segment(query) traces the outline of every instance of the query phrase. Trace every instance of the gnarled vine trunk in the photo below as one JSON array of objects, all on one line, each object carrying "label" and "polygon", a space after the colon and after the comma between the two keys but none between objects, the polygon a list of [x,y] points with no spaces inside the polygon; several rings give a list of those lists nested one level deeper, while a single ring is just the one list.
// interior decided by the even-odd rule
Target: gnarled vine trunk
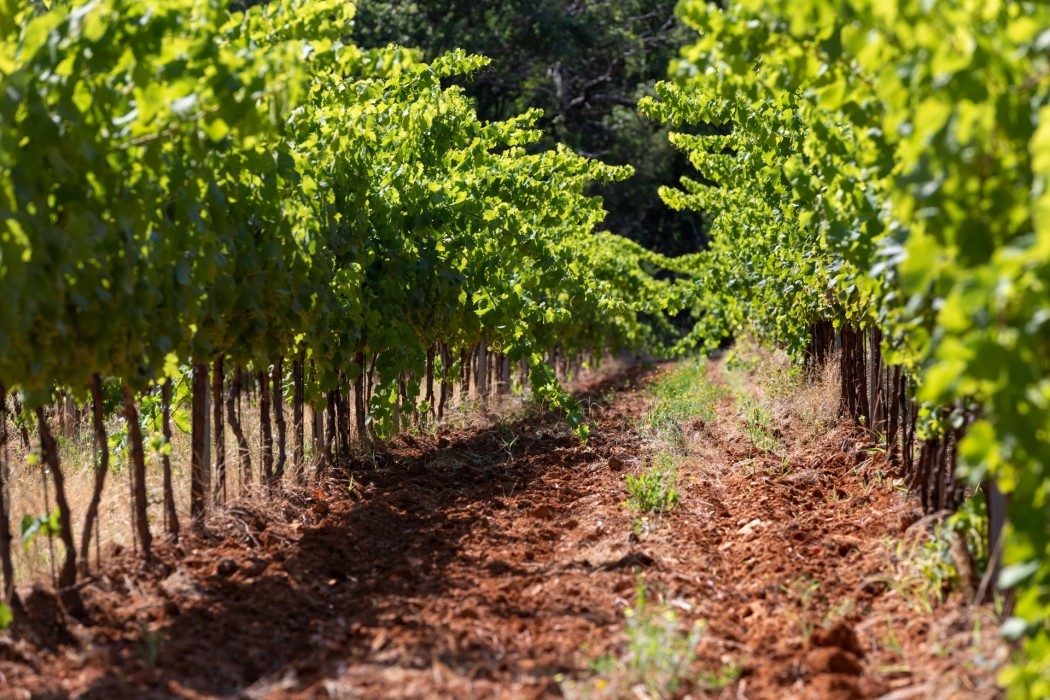
[{"label": "gnarled vine trunk", "polygon": [[279,359],[274,365],[272,371],[272,396],[273,410],[277,434],[278,455],[274,470],[274,479],[278,482],[283,480],[287,458],[286,430],[287,426],[284,413],[283,390],[283,361]]},{"label": "gnarled vine trunk", "polygon": [[135,525],[142,550],[144,561],[148,565],[152,562],[151,535],[148,522],[148,508],[144,446],[135,396],[126,383],[123,388],[124,408],[128,429],[129,452],[132,470],[135,517]]},{"label": "gnarled vine trunk", "polygon": [[95,469],[92,494],[85,514],[83,528],[81,535],[80,562],[80,575],[87,577],[90,572],[89,562],[90,544],[96,522],[109,464],[109,449],[103,414],[103,398],[101,388],[101,378],[95,373],[88,382],[91,399],[92,420],[97,457]]},{"label": "gnarled vine trunk", "polygon": [[238,365],[234,370],[226,400],[227,421],[234,435],[238,448],[238,463],[242,490],[245,485],[252,483],[252,470],[249,446],[239,419],[239,400],[242,389],[242,370]]},{"label": "gnarled vine trunk", "polygon": [[56,503],[60,519],[60,538],[65,548],[65,559],[58,576],[58,587],[69,588],[75,584],[77,575],[76,564],[76,550],[72,529],[72,517],[66,496],[64,475],[61,469],[56,441],[47,423],[43,408],[37,407],[35,411],[41,444],[41,457],[43,462],[51,472],[56,494]]}]

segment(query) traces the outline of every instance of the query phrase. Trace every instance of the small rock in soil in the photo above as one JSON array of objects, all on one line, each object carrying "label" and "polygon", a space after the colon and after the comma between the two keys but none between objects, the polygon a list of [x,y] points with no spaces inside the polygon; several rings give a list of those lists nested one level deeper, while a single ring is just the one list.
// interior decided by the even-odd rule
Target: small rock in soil
[{"label": "small rock in soil", "polygon": [[757,529],[765,526],[767,524],[760,519],[754,519],[749,522],[738,530],[738,534],[746,536],[752,534]]},{"label": "small rock in soil", "polygon": [[192,576],[183,569],[179,569],[166,578],[161,582],[159,587],[166,597],[170,599],[198,599],[201,595]]},{"label": "small rock in soil", "polygon": [[217,574],[223,577],[228,577],[234,574],[238,570],[239,566],[234,560],[228,558],[220,561],[216,569]]}]

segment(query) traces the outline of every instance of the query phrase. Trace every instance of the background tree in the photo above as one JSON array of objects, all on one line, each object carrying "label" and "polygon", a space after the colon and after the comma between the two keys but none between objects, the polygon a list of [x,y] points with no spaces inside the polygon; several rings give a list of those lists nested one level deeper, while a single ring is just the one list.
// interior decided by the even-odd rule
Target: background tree
[{"label": "background tree", "polygon": [[549,148],[557,141],[580,153],[614,164],[632,164],[637,173],[627,181],[595,186],[595,193],[604,196],[608,213],[604,226],[663,254],[680,254],[698,251],[704,244],[703,217],[696,212],[674,212],[658,198],[658,186],[675,184],[691,170],[684,156],[668,145],[665,128],[639,114],[636,105],[666,74],[666,68],[690,36],[674,17],[675,0],[441,0],[422,3],[409,0],[361,0],[354,23],[354,42],[364,47],[380,47],[391,43],[420,48],[428,59],[457,48],[492,58],[489,68],[463,79],[463,86],[476,102],[479,116],[486,120],[502,120],[531,108],[542,108],[544,115],[538,124],[545,134],[537,148]]}]

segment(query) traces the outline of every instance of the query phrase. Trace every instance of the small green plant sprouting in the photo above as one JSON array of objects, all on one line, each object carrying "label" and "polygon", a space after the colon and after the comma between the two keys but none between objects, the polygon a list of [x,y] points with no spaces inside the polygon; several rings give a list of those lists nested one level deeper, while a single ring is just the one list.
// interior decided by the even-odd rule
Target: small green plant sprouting
[{"label": "small green plant sprouting", "polygon": [[771,465],[765,469],[770,476],[779,477],[786,477],[791,471],[790,461],[786,456],[781,458],[780,463],[776,465]]},{"label": "small green plant sprouting", "polygon": [[630,496],[627,502],[628,507],[635,511],[657,513],[668,512],[678,505],[679,499],[677,488],[677,474],[672,455],[662,451],[655,456],[651,465],[647,470],[639,474],[627,474],[626,479],[626,486]]},{"label": "small green plant sprouting", "polygon": [[640,582],[636,588],[636,600],[634,606],[624,611],[627,621],[628,653],[627,664],[633,684],[641,683],[656,697],[665,697],[674,693],[696,657],[696,648],[705,631],[705,623],[698,621],[690,628],[684,628],[674,610],[668,606],[651,604],[644,583]]},{"label": "small green plant sprouting", "polygon": [[514,446],[519,439],[521,435],[515,435],[511,438],[500,438],[503,449],[511,461],[515,460],[513,450]]},{"label": "small green plant sprouting", "polygon": [[721,691],[738,680],[742,674],[743,668],[739,664],[731,662],[723,665],[716,671],[705,671],[700,674],[699,681],[702,687],[709,692]]},{"label": "small green plant sprouting", "polygon": [[737,396],[738,407],[747,433],[755,447],[764,452],[775,452],[779,447],[779,442],[775,436],[772,427],[773,419],[767,408],[752,396],[746,393],[740,392]]},{"label": "small green plant sprouting", "polygon": [[930,613],[943,600],[945,592],[957,578],[945,525],[939,522],[929,535],[916,538],[909,544],[902,540],[886,542],[895,569],[887,575],[878,579],[909,601],[915,612]]},{"label": "small green plant sprouting", "polygon": [[896,634],[893,624],[893,618],[889,618],[887,621],[887,634],[882,646],[898,655],[903,655],[903,648]]},{"label": "small green plant sprouting", "polygon": [[148,668],[152,669],[156,667],[162,640],[160,633],[151,629],[147,623],[143,622],[140,626],[141,635],[141,642],[137,645],[139,654],[145,662]]},{"label": "small green plant sprouting", "polygon": [[810,609],[815,595],[821,584],[819,581],[808,580],[805,576],[792,581],[791,585],[781,585],[783,592],[797,599],[800,607],[800,613],[791,612],[787,614],[798,623],[804,643],[808,643],[810,637],[815,627],[815,623],[810,618]]},{"label": "small green plant sprouting", "polygon": [[[567,680],[561,675],[555,677],[569,693],[568,697],[634,697],[643,687],[642,697],[672,697],[680,688],[684,679],[691,676],[691,668],[696,659],[696,649],[706,629],[705,621],[697,621],[691,626],[684,625],[671,605],[651,601],[643,580],[639,575],[634,605],[625,609],[627,645],[622,654],[604,654],[588,661],[586,666],[592,677],[582,685]],[[732,667],[724,667],[715,674],[700,676],[701,682],[710,687],[718,684],[729,685],[740,672]],[[585,645],[580,651],[587,653]]]}]

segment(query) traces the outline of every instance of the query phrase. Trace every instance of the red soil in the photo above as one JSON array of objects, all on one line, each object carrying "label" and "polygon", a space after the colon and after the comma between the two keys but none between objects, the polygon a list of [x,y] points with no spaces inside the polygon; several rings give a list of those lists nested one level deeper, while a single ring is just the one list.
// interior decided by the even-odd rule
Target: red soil
[{"label": "red soil", "polygon": [[130,554],[111,557],[104,572],[80,590],[87,612],[80,621],[62,612],[52,595],[39,588],[27,601],[31,619],[0,639],[0,697],[248,697],[548,697],[628,693],[614,685],[601,690],[587,663],[604,654],[625,656],[624,612],[642,575],[652,598],[673,602],[684,624],[707,620],[696,661],[676,694],[759,698],[996,697],[992,657],[1001,653],[987,621],[978,635],[973,620],[988,611],[968,608],[957,595],[925,611],[893,586],[892,546],[919,517],[914,503],[891,484],[864,485],[874,466],[855,435],[841,427],[809,443],[786,425],[784,458],[759,455],[739,429],[731,398],[720,404],[718,422],[685,426],[695,452],[679,466],[680,506],[649,532],[633,534],[634,516],[625,505],[624,473],[641,468],[648,446],[634,427],[647,408],[646,373],[632,369],[582,388],[593,399],[615,388],[613,403],[595,407],[593,437],[583,446],[552,415],[396,441],[373,468],[355,468],[352,492],[343,480],[272,505],[236,504],[176,545],[158,545],[156,566],[144,573]]}]

